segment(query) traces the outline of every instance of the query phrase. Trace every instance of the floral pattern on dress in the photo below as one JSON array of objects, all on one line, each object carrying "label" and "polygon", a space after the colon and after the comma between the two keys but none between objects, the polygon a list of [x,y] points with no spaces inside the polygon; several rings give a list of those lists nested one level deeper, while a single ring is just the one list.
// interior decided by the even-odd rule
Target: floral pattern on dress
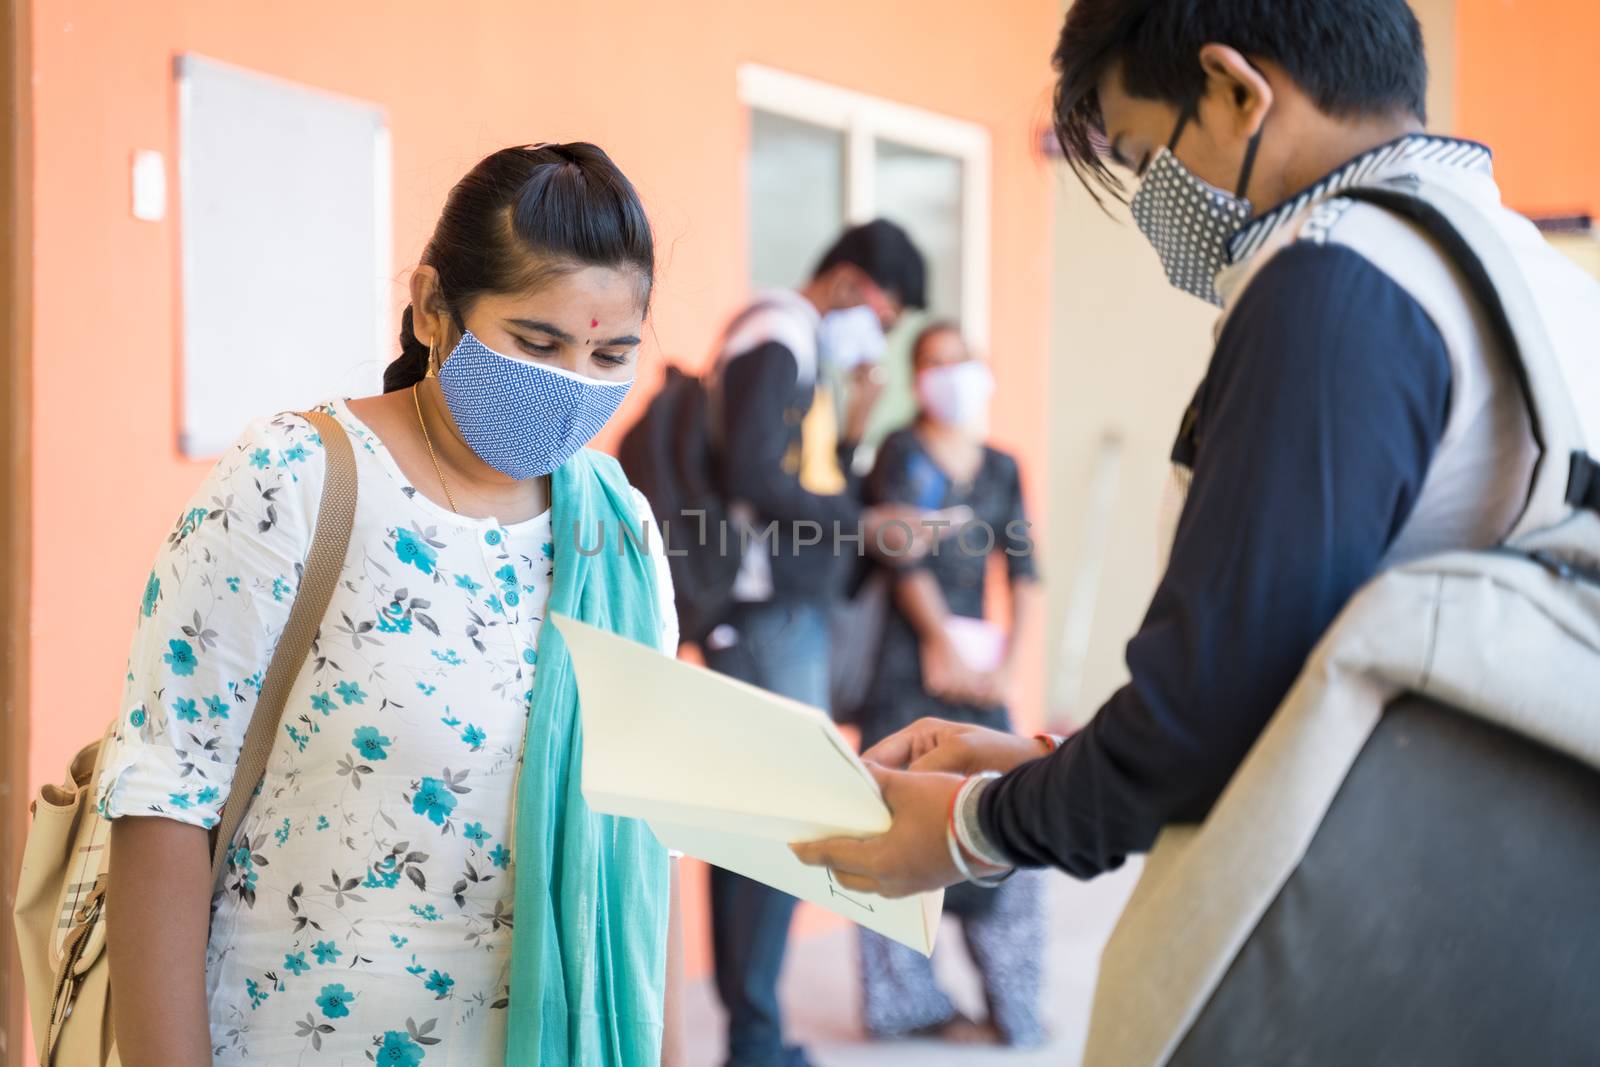
[{"label": "floral pattern on dress", "polygon": [[[216,895],[206,965],[216,1063],[485,1064],[503,1059],[514,898],[511,811],[554,555],[549,513],[512,526],[453,515],[410,487],[381,442],[341,403],[330,406],[356,444],[359,490],[355,528],[339,584],[307,662],[291,690],[264,779],[232,843]],[[272,652],[286,624],[311,538],[323,480],[322,441],[305,419],[285,415],[255,423],[216,467],[169,534],[141,597],[124,703],[98,799],[108,816],[157,815],[207,828],[217,824]],[[676,649],[676,629],[665,559],[657,555],[665,650]]]}]

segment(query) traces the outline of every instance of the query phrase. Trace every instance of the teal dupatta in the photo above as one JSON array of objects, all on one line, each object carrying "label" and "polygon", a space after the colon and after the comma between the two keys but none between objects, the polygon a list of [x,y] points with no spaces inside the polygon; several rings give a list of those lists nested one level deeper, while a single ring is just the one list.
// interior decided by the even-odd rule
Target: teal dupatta
[{"label": "teal dupatta", "polygon": [[[657,1067],[660,1055],[669,899],[669,873],[666,852],[643,822],[594,814],[581,795],[582,736],[575,677],[569,653],[556,627],[542,625],[515,809],[515,905],[506,1066]],[[559,612],[656,648],[661,634],[655,564],[642,546],[633,493],[615,459],[584,449],[551,475],[554,572],[547,613]]]}]

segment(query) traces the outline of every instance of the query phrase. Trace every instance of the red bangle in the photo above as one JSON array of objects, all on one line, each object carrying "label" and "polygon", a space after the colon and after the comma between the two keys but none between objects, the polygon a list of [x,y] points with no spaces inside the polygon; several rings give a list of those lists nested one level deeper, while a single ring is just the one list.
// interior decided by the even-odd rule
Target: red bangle
[{"label": "red bangle", "polygon": [[955,826],[955,813],[962,789],[965,785],[966,781],[964,777],[960,786],[953,792],[947,813],[947,819],[949,827],[953,830]]},{"label": "red bangle", "polygon": [[1047,733],[1036,733],[1032,739],[1043,742],[1046,746],[1049,753],[1053,753],[1059,749],[1063,739],[1059,736]]}]

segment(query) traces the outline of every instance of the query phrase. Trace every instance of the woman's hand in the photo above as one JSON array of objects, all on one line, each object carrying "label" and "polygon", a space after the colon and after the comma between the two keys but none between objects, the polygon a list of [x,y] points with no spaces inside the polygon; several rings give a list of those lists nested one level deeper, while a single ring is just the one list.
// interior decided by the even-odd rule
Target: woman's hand
[{"label": "woman's hand", "polygon": [[684,1067],[687,1063],[687,1046],[684,1015],[684,944],[679,876],[680,861],[675,858],[670,861],[670,909],[666,979],[663,1012],[663,1040],[660,1067]]},{"label": "woman's hand", "polygon": [[924,690],[930,695],[953,704],[975,704],[986,706],[983,674],[971,668],[956,645],[941,632],[924,639],[919,643]]},{"label": "woman's hand", "polygon": [[930,512],[925,509],[903,504],[880,504],[866,508],[862,513],[862,530],[865,552],[892,565],[916,561],[926,555],[941,529],[927,522]]},{"label": "woman's hand", "polygon": [[991,770],[1005,773],[1021,765],[1049,754],[1051,750],[1045,742],[983,727],[924,718],[885,739],[862,754],[863,761],[890,768],[917,771],[934,771],[968,775]]},{"label": "woman's hand", "polygon": [[980,672],[977,676],[977,685],[972,703],[984,708],[1000,708],[1008,706],[1012,703],[1012,688],[1014,676],[1009,663],[988,671]]}]

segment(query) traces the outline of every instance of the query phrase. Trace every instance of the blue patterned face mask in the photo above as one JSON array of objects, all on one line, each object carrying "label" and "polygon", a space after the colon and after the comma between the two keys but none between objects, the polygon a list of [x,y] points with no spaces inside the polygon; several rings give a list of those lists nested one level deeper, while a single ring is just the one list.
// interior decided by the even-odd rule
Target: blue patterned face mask
[{"label": "blue patterned face mask", "polygon": [[446,405],[468,445],[490,466],[518,481],[549,474],[578,452],[618,410],[634,381],[602,382],[571,372],[506,356],[489,348],[467,330],[438,373]]}]

